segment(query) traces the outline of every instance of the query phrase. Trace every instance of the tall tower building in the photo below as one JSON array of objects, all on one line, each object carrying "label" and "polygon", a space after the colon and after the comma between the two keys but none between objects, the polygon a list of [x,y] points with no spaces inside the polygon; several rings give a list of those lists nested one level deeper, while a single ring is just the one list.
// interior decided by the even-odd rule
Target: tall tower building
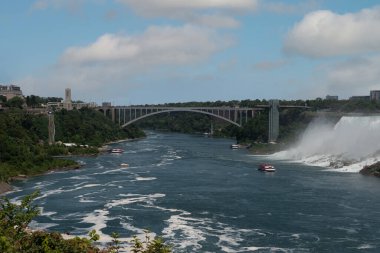
[{"label": "tall tower building", "polygon": [[65,90],[65,94],[64,107],[66,110],[72,110],[72,103],[71,94],[71,90],[70,88],[66,88]]},{"label": "tall tower building", "polygon": [[380,101],[380,90],[374,90],[370,91],[370,99],[373,101]]}]

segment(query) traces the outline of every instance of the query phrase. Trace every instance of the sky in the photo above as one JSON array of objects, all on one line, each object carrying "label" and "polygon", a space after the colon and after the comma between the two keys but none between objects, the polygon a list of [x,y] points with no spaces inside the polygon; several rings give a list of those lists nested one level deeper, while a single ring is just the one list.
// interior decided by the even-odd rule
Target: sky
[{"label": "sky", "polygon": [[312,99],[329,95],[337,95],[343,99],[355,95],[369,95],[369,90],[380,90],[380,2],[375,0],[168,0],[3,0],[0,4],[0,84],[14,84],[20,86],[25,95],[37,95],[45,97],[63,97],[65,88],[71,88],[73,100],[101,103],[106,101],[116,105],[152,104],[177,102],[258,99]]}]

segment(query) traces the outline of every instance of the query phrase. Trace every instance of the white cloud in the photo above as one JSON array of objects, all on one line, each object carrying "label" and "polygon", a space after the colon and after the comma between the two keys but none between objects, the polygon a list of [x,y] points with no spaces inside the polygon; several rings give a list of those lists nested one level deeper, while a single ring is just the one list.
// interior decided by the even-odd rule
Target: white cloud
[{"label": "white cloud", "polygon": [[106,34],[102,36],[90,45],[83,47],[73,47],[66,50],[61,59],[61,64],[88,64],[99,63],[106,64],[115,62],[119,63],[122,62],[129,65],[146,67],[154,65],[171,64],[183,64],[194,63],[206,59],[214,53],[232,44],[232,40],[225,37],[221,38],[215,31],[190,25],[186,25],[180,27],[164,26],[166,27],[154,26],[149,27],[143,34],[135,36],[126,36],[118,34]]},{"label": "white cloud", "polygon": [[380,90],[380,55],[374,55],[376,56],[358,57],[349,59],[342,62],[341,61],[320,65],[315,69],[313,74],[309,78],[309,80],[304,80],[304,88],[302,88],[295,94],[299,97],[304,97],[306,93],[311,98],[320,97],[324,97],[327,95],[337,95],[341,98],[348,98],[352,96],[369,95],[369,90]]},{"label": "white cloud", "polygon": [[327,72],[327,90],[333,92],[341,94],[345,94],[346,96],[359,95],[369,95],[369,91],[374,89],[379,90],[380,88],[380,55],[369,57],[362,57],[349,60],[342,63],[337,64],[331,68]]},{"label": "white cloud", "polygon": [[239,26],[239,23],[233,16],[256,10],[258,6],[258,0],[193,0],[189,1],[173,0],[115,0],[131,8],[140,15],[146,17],[164,17],[188,22],[194,24],[203,25],[215,28],[235,28]]},{"label": "white cloud", "polygon": [[44,87],[37,91],[41,95],[49,91],[51,94],[70,85],[84,98],[93,97],[100,93],[114,92],[114,95],[136,85],[134,79],[148,76],[152,79],[162,71],[171,73],[181,66],[199,64],[207,60],[216,53],[232,45],[234,41],[228,37],[220,35],[213,30],[190,25],[177,27],[169,26],[162,27],[156,26],[149,27],[143,34],[130,36],[121,34],[106,34],[101,36],[94,42],[86,46],[69,48],[64,52],[59,60],[58,64],[46,72],[40,77],[30,77],[20,82],[33,87]]},{"label": "white cloud", "polygon": [[298,54],[310,57],[324,57],[342,55],[349,55],[370,52],[380,52],[380,7],[375,7],[371,9],[364,9],[357,13],[337,14],[327,10],[316,11],[308,14],[298,23],[292,29],[287,36],[284,47],[285,52],[289,53]]},{"label": "white cloud", "polygon": [[281,14],[296,14],[300,13],[303,14],[310,11],[315,9],[320,5],[318,0],[303,0],[299,3],[293,4],[289,4],[282,2],[278,2],[264,1],[260,2],[260,9],[262,9],[271,12]]},{"label": "white cloud", "polygon": [[137,0],[116,0],[119,2],[127,5],[132,7],[135,11],[144,16],[154,17],[159,16],[175,15],[177,13],[186,13],[196,11],[214,10],[241,11],[253,10],[257,8],[258,2],[257,0],[206,0],[193,0],[189,1],[173,0],[143,0],[145,1]]},{"label": "white cloud", "polygon": [[239,22],[235,19],[231,17],[219,14],[214,14],[212,15],[203,15],[197,16],[192,20],[188,20],[192,23],[197,24],[203,26],[215,28],[236,28],[240,26]]}]

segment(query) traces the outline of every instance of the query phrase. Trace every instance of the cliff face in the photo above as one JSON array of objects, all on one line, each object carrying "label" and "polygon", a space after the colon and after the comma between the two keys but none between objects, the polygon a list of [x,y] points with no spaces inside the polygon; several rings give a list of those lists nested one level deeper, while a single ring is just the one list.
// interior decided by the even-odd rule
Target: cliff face
[{"label": "cliff face", "polygon": [[370,175],[378,177],[380,177],[380,162],[377,162],[377,163],[367,166],[364,167],[360,172],[360,174],[365,175]]},{"label": "cliff face", "polygon": [[8,191],[11,191],[12,189],[12,187],[8,184],[4,182],[0,182],[0,194],[2,194]]}]

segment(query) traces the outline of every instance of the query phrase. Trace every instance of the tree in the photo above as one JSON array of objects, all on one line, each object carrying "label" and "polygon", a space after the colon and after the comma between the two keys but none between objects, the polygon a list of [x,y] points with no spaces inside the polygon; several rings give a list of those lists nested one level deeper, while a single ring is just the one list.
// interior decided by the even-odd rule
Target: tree
[{"label": "tree", "polygon": [[1,95],[0,96],[0,104],[4,103],[8,100],[7,99],[5,96]]},{"label": "tree", "polygon": [[18,108],[22,109],[23,108],[24,100],[23,98],[16,96],[8,100],[5,104],[5,106],[12,108]]}]

